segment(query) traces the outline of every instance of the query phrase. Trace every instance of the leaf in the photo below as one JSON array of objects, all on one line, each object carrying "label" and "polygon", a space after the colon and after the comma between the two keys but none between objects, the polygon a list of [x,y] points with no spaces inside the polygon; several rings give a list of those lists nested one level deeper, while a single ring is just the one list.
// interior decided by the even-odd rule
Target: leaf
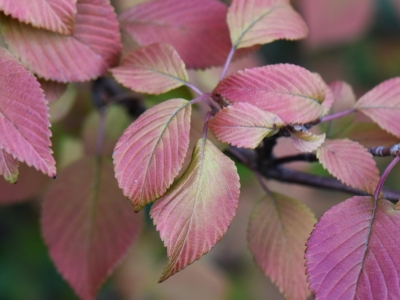
[{"label": "leaf", "polygon": [[115,182],[111,163],[104,159],[96,158],[86,158],[76,162],[61,172],[59,177],[51,186],[44,199],[41,224],[43,236],[49,249],[50,255],[58,270],[69,283],[80,298],[85,299],[94,299],[99,287],[110,274],[126,252],[140,232],[141,222],[141,215],[135,215],[128,201],[124,198]]},{"label": "leaf", "polygon": [[250,220],[247,236],[249,247],[254,257],[257,264],[268,277],[276,284],[287,299],[305,299],[309,296],[310,292],[305,274],[304,258],[305,244],[311,232],[316,221],[315,217],[308,207],[298,201],[277,193],[271,193],[271,195],[264,197],[254,208]]},{"label": "leaf", "polygon": [[288,0],[234,0],[228,10],[227,21],[230,30],[230,34],[232,43],[236,49],[261,44],[266,44],[278,39],[284,39],[295,40],[305,38],[308,33],[308,28],[301,16],[293,9]]},{"label": "leaf", "polygon": [[176,51],[172,46],[165,44],[152,44],[133,51],[124,57],[118,67],[110,70],[117,81],[128,88],[141,93],[160,94],[181,86],[188,82],[188,76],[186,72],[185,65]]},{"label": "leaf", "polygon": [[191,163],[185,173],[173,187],[153,205],[150,213],[156,227],[167,249],[169,263],[162,276],[160,283],[210,251],[226,232],[234,216],[238,204],[240,183],[235,164],[209,141],[200,139],[194,149]]},{"label": "leaf", "polygon": [[398,118],[400,110],[400,77],[396,77],[383,82],[361,97],[356,103],[355,108],[369,117],[382,128],[400,138],[400,123],[398,122]]},{"label": "leaf", "polygon": [[400,289],[398,275],[400,271],[400,257],[398,253],[398,245],[400,245],[400,212],[395,210],[392,203],[383,199],[378,200],[376,208],[374,210],[374,202],[372,197],[355,196],[335,206],[325,213],[317,224],[307,243],[306,260],[308,279],[317,299],[400,299]]},{"label": "leaf", "polygon": [[341,140],[326,140],[318,150],[317,152],[317,156],[320,162],[327,171],[343,183],[350,186],[367,192],[372,195],[373,194],[379,180],[379,172],[373,159],[371,154],[366,149],[356,142],[345,139]]},{"label": "leaf", "polygon": [[232,102],[247,102],[256,106],[264,110],[275,114],[281,118],[285,123],[306,123],[314,120],[318,118],[324,113],[324,109],[321,105],[326,98],[326,85],[322,80],[320,76],[312,73],[301,67],[288,64],[279,64],[248,69],[233,74],[221,81],[214,90],[213,93],[216,97],[222,97]]},{"label": "leaf", "polygon": [[0,148],[13,156],[16,160],[24,162],[51,177],[54,177],[56,173],[55,162],[50,148],[51,144],[50,139],[51,133],[49,129],[48,110],[43,93],[35,77],[17,63],[4,52],[0,52],[0,137]]},{"label": "leaf", "polygon": [[298,151],[303,152],[312,152],[316,150],[324,143],[326,135],[325,134],[317,135],[314,134],[308,131],[305,131],[301,132],[293,132],[291,135],[293,145]]},{"label": "leaf", "polygon": [[115,63],[121,50],[119,27],[113,8],[107,0],[77,0],[77,12],[73,36],[67,36],[31,27],[5,16],[0,17],[0,26],[6,43],[11,52],[16,55],[27,68],[44,79],[64,82],[89,80],[104,74],[107,69]]},{"label": "leaf", "polygon": [[149,2],[137,5],[121,14],[119,18],[122,29],[137,42],[142,46],[154,43],[166,43],[172,45],[189,68],[205,68],[218,65],[222,65],[225,61],[231,48],[231,43],[229,37],[229,31],[226,21],[227,8],[224,4],[217,0],[205,0],[201,1],[195,0],[154,0]]},{"label": "leaf", "polygon": [[45,97],[48,103],[50,104],[57,101],[64,93],[66,90],[68,86],[67,84],[61,83],[54,81],[47,81],[39,78],[38,80],[43,91],[44,91]]},{"label": "leaf", "polygon": [[162,103],[153,107],[145,112],[133,123],[126,129],[116,145],[113,156],[115,168],[115,176],[125,196],[132,200],[135,211],[142,209],[146,204],[150,203],[165,193],[179,172],[185,157],[188,147],[189,139],[191,108],[190,102],[183,99],[173,99]]},{"label": "leaf", "polygon": [[13,184],[17,182],[19,173],[18,170],[18,163],[10,154],[6,152],[2,149],[0,149],[0,175],[4,176],[5,180],[10,183]]},{"label": "leaf", "polygon": [[49,105],[50,122],[56,122],[61,120],[67,116],[70,112],[72,109],[76,101],[78,93],[78,91],[75,85],[71,83],[67,87],[67,88],[63,94],[54,102]]},{"label": "leaf", "polygon": [[239,102],[226,107],[219,111],[209,123],[209,127],[220,141],[229,143],[234,146],[254,149],[266,137],[276,134],[279,130],[279,128],[285,125],[281,119],[274,114],[264,111],[249,103]]}]

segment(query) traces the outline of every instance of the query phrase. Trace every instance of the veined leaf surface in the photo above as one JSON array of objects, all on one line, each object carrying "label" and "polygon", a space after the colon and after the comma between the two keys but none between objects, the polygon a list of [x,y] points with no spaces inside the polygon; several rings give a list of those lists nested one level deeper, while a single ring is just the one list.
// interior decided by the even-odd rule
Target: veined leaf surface
[{"label": "veined leaf surface", "polygon": [[238,147],[252,148],[252,149],[256,148],[263,138],[276,134],[279,130],[279,128],[285,125],[281,119],[272,113],[267,112],[249,103],[239,102],[224,108],[217,113],[209,123],[210,128],[218,139],[223,142],[226,142]]},{"label": "veined leaf surface", "polygon": [[398,119],[400,114],[400,77],[396,77],[388,80],[378,85],[359,99],[354,107],[369,117],[382,128],[400,138],[400,124]]},{"label": "veined leaf surface", "polygon": [[400,299],[399,275],[400,271],[400,257],[398,253],[400,242],[400,211],[394,209],[394,205],[387,200],[379,199],[375,210],[373,197],[356,196],[336,205],[324,214],[316,225],[307,243],[306,260],[307,273],[311,288],[316,293],[316,299]]},{"label": "veined leaf surface", "polygon": [[314,120],[320,117],[324,113],[324,109],[321,105],[326,98],[326,85],[319,75],[314,74],[303,68],[298,66],[287,64],[272,65],[248,69],[234,73],[221,81],[213,91],[214,95],[222,97],[231,102],[248,102],[266,111],[276,114],[286,123],[306,123]]},{"label": "veined leaf surface", "polygon": [[29,23],[35,27],[42,28],[62,34],[72,34],[74,26],[75,16],[77,11],[76,6],[76,0],[21,0],[17,1],[13,0],[0,0],[0,11],[3,11],[6,15],[10,15],[21,22]]},{"label": "veined leaf surface", "polygon": [[162,196],[172,183],[174,179],[178,174],[182,165],[188,148],[189,142],[191,107],[189,101],[182,99],[172,99],[164,102],[149,109],[144,113],[124,131],[115,148],[113,156],[115,168],[115,175],[118,181],[120,187],[124,192],[125,196],[132,200],[135,211],[139,211],[147,204]]},{"label": "veined leaf surface", "polygon": [[1,149],[0,150],[0,175],[4,176],[5,180],[12,184],[17,182],[19,172],[18,171],[18,162],[8,153]]},{"label": "veined leaf surface", "polygon": [[62,82],[90,80],[101,75],[116,62],[122,47],[120,41],[119,26],[113,9],[108,0],[77,0],[77,11],[73,35],[67,36],[35,28],[4,16],[0,18],[0,26],[3,33],[5,42],[12,53],[16,55],[27,68],[42,78]]},{"label": "veined leaf surface", "polygon": [[160,283],[198,259],[209,251],[224,235],[235,214],[238,203],[240,183],[235,164],[208,140],[199,139],[194,149],[191,162],[187,170],[177,183],[169,189],[167,193],[154,204],[150,213],[156,227],[167,249],[169,262],[160,280]]},{"label": "veined leaf surface", "polygon": [[131,52],[124,57],[118,67],[110,70],[118,82],[135,91],[143,93],[160,94],[168,91],[183,85],[188,81],[188,76],[186,72],[185,65],[179,55],[171,45],[155,43],[138,49]]},{"label": "veined leaf surface", "polygon": [[51,186],[44,199],[41,224],[43,236],[49,249],[50,255],[58,270],[69,283],[80,298],[87,300],[94,299],[100,286],[124,255],[140,232],[141,224],[141,215],[134,213],[128,200],[123,196],[114,179],[112,165],[108,160],[97,158],[86,158],[76,162],[61,172],[59,177]]},{"label": "veined leaf surface", "polygon": [[320,162],[327,171],[346,185],[365,191],[372,195],[373,195],[379,179],[379,172],[371,154],[363,147],[359,143],[344,139],[342,140],[326,140],[318,150],[317,152],[317,156]]},{"label": "veined leaf surface", "polygon": [[304,258],[305,244],[311,232],[316,221],[315,217],[308,207],[298,201],[277,193],[273,193],[263,198],[254,208],[250,220],[248,232],[247,236],[249,247],[254,256],[255,260],[262,270],[279,288],[284,294],[287,299],[306,299],[310,293],[305,273],[305,262]]},{"label": "veined leaf surface", "polygon": [[298,13],[293,9],[288,0],[233,0],[231,5],[228,10],[227,21],[230,30],[230,34],[232,43],[236,49],[261,44],[265,44],[280,39],[284,39],[295,40],[305,38],[308,33],[307,25]]},{"label": "veined leaf surface", "polygon": [[0,51],[0,137],[0,148],[6,152],[12,154],[16,160],[25,162],[51,177],[56,175],[55,161],[52,155],[50,138],[51,134],[49,128],[50,124],[49,120],[47,104],[42,91],[35,77],[14,60],[7,52]]},{"label": "veined leaf surface", "polygon": [[317,135],[312,133],[308,131],[303,131],[305,132],[296,132],[292,133],[291,137],[292,139],[293,145],[298,151],[303,152],[312,152],[316,150],[324,143],[326,135],[325,134]]}]

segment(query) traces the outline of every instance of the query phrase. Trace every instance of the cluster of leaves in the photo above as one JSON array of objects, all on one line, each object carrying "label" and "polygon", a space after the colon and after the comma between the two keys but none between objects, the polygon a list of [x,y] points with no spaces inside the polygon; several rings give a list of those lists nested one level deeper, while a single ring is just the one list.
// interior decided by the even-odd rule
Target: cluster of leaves
[{"label": "cluster of leaves", "polygon": [[[224,78],[231,60],[253,51],[260,45],[279,39],[301,39],[307,37],[307,25],[287,0],[233,0],[229,7],[217,0],[154,0],[132,7],[117,18],[108,0],[23,1],[17,6],[10,0],[0,0],[0,27],[4,45],[0,50],[0,174],[12,183],[18,179],[18,161],[23,162],[52,177],[56,176],[55,162],[51,151],[48,106],[66,88],[66,83],[91,80],[109,72],[123,86],[140,93],[161,94],[186,84],[197,96],[193,100],[171,99],[150,108],[127,128],[116,144],[113,155],[114,173],[110,160],[99,153],[95,156],[79,160],[61,172],[46,194],[42,212],[42,231],[51,256],[60,272],[82,299],[93,299],[102,283],[124,254],[140,231],[140,216],[132,213],[155,201],[150,215],[167,249],[169,262],[159,282],[164,281],[211,250],[227,231],[238,206],[240,184],[235,163],[212,142],[208,129],[221,141],[235,147],[254,149],[272,137],[289,137],[299,152],[315,152],[320,163],[333,177],[365,194],[347,200],[325,213],[312,232],[316,219],[305,205],[280,193],[269,191],[263,182],[267,195],[255,206],[249,223],[248,243],[257,263],[289,299],[305,299],[312,291],[320,298],[399,298],[400,294],[398,275],[400,271],[396,251],[400,236],[396,225],[400,223],[400,214],[392,203],[382,198],[381,189],[388,172],[400,158],[399,146],[392,146],[390,154],[397,157],[380,179],[372,154],[361,143],[366,126],[354,123],[353,113],[360,111],[389,133],[391,143],[400,141],[400,125],[397,120],[400,107],[400,78],[391,79],[377,86],[357,101],[349,84],[339,81],[327,85],[320,76],[299,66],[282,64],[242,70]],[[224,65],[220,80],[212,92],[204,93],[190,83],[186,68],[205,68]],[[211,107],[204,120],[203,136],[194,143],[188,167],[181,173],[190,145],[192,106],[204,102]],[[383,133],[377,126],[369,129],[369,141],[379,140]],[[122,50],[119,27],[131,41],[125,43],[123,58],[118,60]],[[133,210],[119,191],[114,175],[123,194],[131,200]],[[310,129],[319,122],[322,132],[316,133]]]}]

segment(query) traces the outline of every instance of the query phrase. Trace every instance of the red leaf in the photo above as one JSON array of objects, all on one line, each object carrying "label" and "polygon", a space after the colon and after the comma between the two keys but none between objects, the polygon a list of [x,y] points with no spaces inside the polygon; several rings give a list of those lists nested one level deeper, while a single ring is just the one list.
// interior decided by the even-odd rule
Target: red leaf
[{"label": "red leaf", "polygon": [[317,152],[317,156],[320,162],[327,171],[346,185],[365,191],[372,195],[373,194],[379,180],[379,172],[373,159],[371,154],[366,149],[356,142],[345,139],[341,140],[326,140]]},{"label": "red leaf", "polygon": [[250,249],[252,252],[257,263],[263,271],[279,288],[284,294],[287,299],[306,299],[310,293],[306,279],[304,261],[305,244],[309,236],[316,221],[315,217],[308,207],[298,201],[277,193],[272,193],[271,196],[267,196],[260,201],[254,208],[250,220],[247,237]]},{"label": "red leaf", "polygon": [[316,135],[308,131],[303,131],[305,132],[293,132],[291,135],[292,141],[294,146],[298,151],[303,152],[312,152],[316,150],[324,143],[326,134],[318,135]]},{"label": "red leaf", "polygon": [[249,47],[258,44],[266,44],[278,39],[286,39],[293,40],[305,38],[308,33],[307,26],[299,14],[293,9],[288,0],[233,0],[231,5],[228,10],[227,21],[230,30],[231,40],[235,48]]},{"label": "red leaf", "polygon": [[178,174],[183,162],[188,148],[189,139],[191,108],[190,102],[182,99],[173,99],[162,103],[153,107],[145,112],[133,123],[128,127],[120,138],[115,148],[113,156],[115,168],[115,177],[117,178],[120,188],[123,189],[125,196],[132,200],[135,211],[139,211],[147,204],[153,201],[164,194]]},{"label": "red leaf", "polygon": [[210,128],[218,139],[223,142],[226,142],[238,147],[252,148],[252,149],[256,148],[263,138],[276,134],[279,130],[279,128],[285,125],[281,119],[274,114],[264,111],[249,103],[239,102],[224,108],[218,112],[210,122],[209,124]]},{"label": "red leaf", "polygon": [[65,36],[44,30],[37,29],[6,17],[2,16],[0,20],[5,42],[13,53],[20,58],[21,62],[30,70],[43,78],[62,82],[90,80],[101,75],[111,66],[115,63],[119,55],[121,48],[119,29],[114,11],[108,0],[78,0],[76,20],[73,35]]},{"label": "red leaf", "polygon": [[116,266],[140,232],[141,222],[141,215],[135,215],[129,202],[122,195],[113,177],[112,165],[108,161],[97,158],[86,158],[75,163],[61,172],[59,178],[53,183],[45,197],[42,214],[42,231],[52,259],[60,272],[82,299],[94,299],[99,287]]},{"label": "red leaf", "polygon": [[288,64],[280,64],[248,69],[235,73],[220,82],[213,92],[217,97],[221,96],[232,102],[248,102],[262,109],[278,115],[285,123],[306,123],[314,120],[318,118],[324,113],[324,108],[320,105],[326,98],[326,85],[322,80],[320,76],[312,73],[301,67]]},{"label": "red leaf", "polygon": [[398,253],[400,242],[400,212],[395,210],[392,203],[386,200],[379,199],[375,210],[372,197],[364,197],[356,196],[333,207],[321,217],[307,243],[306,260],[308,279],[317,299],[400,299],[400,288],[398,276],[400,272],[400,257]]},{"label": "red leaf", "polygon": [[4,176],[5,180],[12,184],[17,182],[19,172],[18,171],[18,163],[11,155],[4,151],[4,150],[0,149],[0,175]]},{"label": "red leaf", "polygon": [[15,0],[0,0],[0,10],[4,12],[6,15],[10,15],[21,22],[28,23],[36,27],[42,28],[62,34],[72,34],[74,25],[76,10],[76,0],[20,0],[16,2]]},{"label": "red leaf", "polygon": [[185,173],[173,187],[153,205],[150,213],[156,227],[167,249],[169,263],[162,276],[160,283],[210,251],[226,232],[234,216],[238,204],[240,183],[235,164],[209,141],[200,139],[194,149],[191,163]]},{"label": "red leaf", "polygon": [[56,101],[63,95],[66,90],[68,85],[66,84],[61,83],[53,81],[47,81],[42,79],[38,79],[39,82],[41,87],[44,92],[46,100],[50,104]]},{"label": "red leaf", "polygon": [[218,0],[187,0],[183,1],[179,0],[155,0],[146,3],[140,4],[126,11],[119,17],[122,29],[135,39],[141,45],[147,45],[158,42],[170,44],[175,48],[185,63],[190,68],[205,68],[217,65],[222,65],[226,59],[231,48],[231,43],[229,37],[229,31],[226,22],[227,7]]},{"label": "red leaf", "polygon": [[369,117],[382,128],[400,138],[400,124],[398,120],[400,108],[400,77],[396,78],[390,79],[382,83],[367,93],[357,101],[355,107],[360,111]]},{"label": "red leaf", "polygon": [[0,148],[9,153],[17,160],[25,162],[51,177],[55,176],[56,172],[55,166],[55,162],[50,149],[51,144],[50,139],[51,133],[49,129],[48,110],[43,93],[35,77],[12,59],[5,52],[0,51],[0,94]]},{"label": "red leaf", "polygon": [[110,70],[118,82],[130,89],[143,93],[160,94],[181,86],[188,82],[188,76],[186,72],[185,65],[178,54],[172,46],[165,44],[151,44],[151,45],[134,50],[124,57],[118,67]]}]

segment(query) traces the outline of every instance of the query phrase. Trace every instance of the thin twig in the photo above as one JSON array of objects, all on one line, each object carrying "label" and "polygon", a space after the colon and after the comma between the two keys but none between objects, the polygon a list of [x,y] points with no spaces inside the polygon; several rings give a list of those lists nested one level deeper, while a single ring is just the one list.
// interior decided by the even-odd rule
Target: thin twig
[{"label": "thin twig", "polygon": [[221,73],[219,81],[220,80],[222,80],[225,76],[227,72],[229,66],[231,62],[234,55],[236,49],[233,45],[230,51]]},{"label": "thin twig", "polygon": [[329,121],[346,116],[347,115],[354,113],[357,110],[353,109],[349,109],[349,110],[342,111],[334,114],[328,115],[324,117],[320,118],[319,123],[321,123]]}]

